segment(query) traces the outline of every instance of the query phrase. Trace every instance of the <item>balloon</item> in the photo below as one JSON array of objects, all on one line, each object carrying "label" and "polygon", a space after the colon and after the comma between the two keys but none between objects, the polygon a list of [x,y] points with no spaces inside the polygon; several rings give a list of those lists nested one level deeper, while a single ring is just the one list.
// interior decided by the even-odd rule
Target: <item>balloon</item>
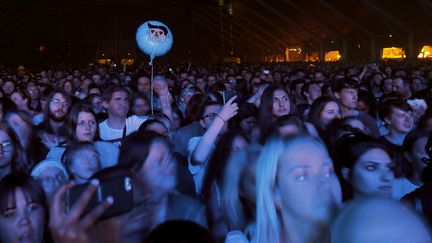
[{"label": "balloon", "polygon": [[171,49],[173,41],[173,37],[171,32],[169,28],[164,24],[158,21],[147,21],[138,27],[136,35],[136,41],[139,47],[145,54],[149,55],[151,60],[150,63],[151,65],[154,57],[159,56],[163,56]]}]

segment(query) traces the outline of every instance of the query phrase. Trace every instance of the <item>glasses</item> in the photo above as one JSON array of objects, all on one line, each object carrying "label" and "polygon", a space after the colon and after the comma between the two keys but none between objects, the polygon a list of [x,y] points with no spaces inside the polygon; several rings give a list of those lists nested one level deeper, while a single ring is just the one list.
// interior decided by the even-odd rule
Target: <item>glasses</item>
[{"label": "glasses", "polygon": [[0,142],[0,146],[3,152],[10,152],[12,149],[12,142],[10,141],[5,141],[1,143]]},{"label": "glasses", "polygon": [[51,103],[56,106],[60,106],[60,105],[64,106],[68,106],[69,104],[69,102],[67,101],[62,101],[58,99],[54,99],[50,101],[52,102]]},{"label": "glasses", "polygon": [[91,127],[96,126],[97,122],[93,120],[91,120],[87,122],[86,121],[82,121],[78,123],[77,122],[77,126],[81,127],[82,128],[89,126]]},{"label": "glasses", "polygon": [[213,120],[219,115],[216,113],[210,113],[202,117],[202,119],[211,118],[209,119]]}]

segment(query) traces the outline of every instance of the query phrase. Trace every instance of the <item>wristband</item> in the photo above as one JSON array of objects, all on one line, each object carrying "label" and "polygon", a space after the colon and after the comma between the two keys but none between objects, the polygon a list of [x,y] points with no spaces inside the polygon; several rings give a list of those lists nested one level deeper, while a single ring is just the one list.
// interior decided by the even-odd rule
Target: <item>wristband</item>
[{"label": "wristband", "polygon": [[225,124],[226,121],[218,114],[217,113],[217,117],[223,121]]}]

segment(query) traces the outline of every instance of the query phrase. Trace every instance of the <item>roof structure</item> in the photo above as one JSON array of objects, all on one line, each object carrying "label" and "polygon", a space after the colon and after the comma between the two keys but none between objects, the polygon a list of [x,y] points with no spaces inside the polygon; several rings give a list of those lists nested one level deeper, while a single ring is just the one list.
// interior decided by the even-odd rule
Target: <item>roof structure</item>
[{"label": "roof structure", "polygon": [[428,0],[382,0],[378,1],[368,0],[191,0],[76,0],[72,1],[60,0],[2,0],[0,4],[0,58],[9,60],[38,59],[40,45],[45,45],[47,50],[44,55],[54,59],[69,58],[73,60],[95,58],[100,52],[117,59],[125,53],[140,55],[134,41],[135,30],[142,22],[153,19],[163,22],[171,28],[175,37],[172,52],[162,60],[171,61],[193,59],[204,61],[216,61],[225,56],[237,56],[246,61],[260,61],[265,54],[283,52],[287,47],[298,46],[305,50],[319,50],[321,53],[328,50],[341,50],[347,60],[368,59],[376,59],[381,48],[387,46],[400,46],[406,48],[408,57],[415,57],[422,45],[432,43],[432,2]]}]

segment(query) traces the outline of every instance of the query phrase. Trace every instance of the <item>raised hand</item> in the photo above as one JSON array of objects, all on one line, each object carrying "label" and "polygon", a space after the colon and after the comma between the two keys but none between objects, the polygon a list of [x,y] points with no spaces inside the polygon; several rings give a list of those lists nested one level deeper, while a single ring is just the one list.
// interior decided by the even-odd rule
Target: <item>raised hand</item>
[{"label": "raised hand", "polygon": [[224,105],[218,116],[220,118],[225,122],[227,121],[236,115],[238,110],[238,106],[236,102],[234,102],[237,97],[238,96],[233,96],[235,97],[230,98]]},{"label": "raised hand", "polygon": [[168,82],[166,80],[162,79],[154,79],[153,82],[154,82],[153,85],[154,90],[158,95],[159,96],[165,96],[169,95],[168,84]]},{"label": "raised hand", "polygon": [[65,198],[66,191],[74,186],[72,182],[61,187],[54,196],[52,204],[50,208],[50,217],[49,224],[54,242],[72,243],[83,242],[81,243],[93,242],[90,235],[90,231],[93,227],[96,221],[113,202],[113,198],[109,197],[85,216],[81,217],[91,198],[96,191],[99,184],[99,180],[92,180],[87,188],[68,213],[66,213],[64,200]]}]

